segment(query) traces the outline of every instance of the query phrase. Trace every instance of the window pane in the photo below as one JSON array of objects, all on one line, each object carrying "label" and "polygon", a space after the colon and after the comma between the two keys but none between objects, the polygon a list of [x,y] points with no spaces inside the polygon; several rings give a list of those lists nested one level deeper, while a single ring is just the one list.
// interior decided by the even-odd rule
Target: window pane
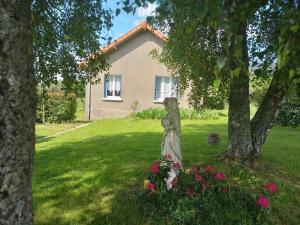
[{"label": "window pane", "polygon": [[113,83],[112,76],[108,76],[106,82],[106,86],[107,90],[106,95],[109,96],[113,96]]},{"label": "window pane", "polygon": [[114,96],[116,96],[120,97],[121,95],[121,77],[120,75],[116,75],[115,78],[115,85]]},{"label": "window pane", "polygon": [[170,77],[164,77],[164,97],[170,97],[170,96],[171,82],[170,84],[171,80]]},{"label": "window pane", "polygon": [[120,97],[121,95],[121,75],[111,75],[107,77],[106,83],[106,87],[107,91],[106,92],[106,96],[107,96],[111,97],[116,96]]},{"label": "window pane", "polygon": [[155,84],[155,92],[156,90],[155,95],[155,99],[161,99],[162,97],[162,77],[156,77]]},{"label": "window pane", "polygon": [[173,79],[172,78],[171,87],[171,94],[170,92],[171,97],[177,97],[177,86]]}]

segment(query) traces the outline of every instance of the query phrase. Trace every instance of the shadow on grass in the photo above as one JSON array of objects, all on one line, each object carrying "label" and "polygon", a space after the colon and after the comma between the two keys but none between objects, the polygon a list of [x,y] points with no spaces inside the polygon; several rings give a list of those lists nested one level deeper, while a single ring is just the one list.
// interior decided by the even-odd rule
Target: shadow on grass
[{"label": "shadow on grass", "polygon": [[[38,150],[35,155],[34,176],[33,183],[36,224],[43,225],[58,224],[63,225],[72,224],[97,225],[101,224],[124,225],[130,225],[151,224],[151,219],[142,218],[132,190],[142,188],[142,183],[146,175],[146,169],[152,161],[158,159],[160,154],[160,143],[162,134],[158,132],[134,132],[86,139],[81,141],[71,140],[46,150]],[[182,141],[183,157],[188,161],[201,162],[222,152],[225,148],[226,143],[214,148],[208,147],[203,149],[207,142],[206,137],[209,132],[218,132],[225,138],[224,125],[188,125],[184,126]]]}]

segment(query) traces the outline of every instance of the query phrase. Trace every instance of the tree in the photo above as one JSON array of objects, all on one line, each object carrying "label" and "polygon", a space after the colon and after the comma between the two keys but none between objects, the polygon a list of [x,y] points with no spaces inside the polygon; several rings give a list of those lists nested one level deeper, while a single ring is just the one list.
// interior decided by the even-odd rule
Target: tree
[{"label": "tree", "polygon": [[89,61],[89,71],[85,73],[79,73],[77,62],[99,48],[103,30],[108,29],[111,25],[111,11],[103,8],[101,0],[92,0],[86,1],[76,0],[72,1],[60,0],[55,1],[39,0],[19,0],[15,1],[7,0],[0,0],[0,7],[0,225],[33,225],[32,200],[32,164],[34,151],[35,135],[36,83],[46,87],[57,80],[57,76],[63,77],[63,86],[70,91],[76,84],[81,84],[92,78],[97,71],[107,69],[108,65],[104,56],[94,57]]},{"label": "tree", "polygon": [[[178,78],[179,82],[179,89],[182,94],[187,88],[191,89],[189,96],[189,104],[193,106],[195,109],[200,110],[203,108],[217,108],[222,109],[224,106],[224,102],[228,99],[229,69],[224,69],[218,73],[218,77],[223,80],[220,84],[215,81],[217,77],[214,76],[216,64],[216,59],[224,53],[219,41],[220,32],[212,28],[208,28],[203,26],[199,23],[197,21],[193,23],[189,20],[180,19],[180,23],[173,25],[169,32],[169,39],[164,47],[162,52],[153,51],[154,58],[158,59],[162,63],[166,65],[173,76]],[[181,8],[175,17],[192,17],[192,12],[187,8]],[[171,24],[171,21],[164,20],[163,23]],[[217,89],[213,87],[217,85]]]},{"label": "tree", "polygon": [[[52,84],[57,82],[59,76],[62,80],[62,88],[67,91],[73,91],[77,92],[84,89],[86,82],[92,79],[99,71],[103,71],[109,68],[105,55],[99,54],[95,57],[90,57],[95,53],[99,51],[101,44],[105,44],[111,40],[106,31],[108,31],[112,25],[112,11],[104,7],[102,2],[107,0],[90,0],[86,1],[78,0],[71,1],[61,0],[56,1],[38,0],[34,0],[32,4],[33,41],[35,74],[38,84],[43,88],[47,88]],[[83,68],[79,68],[78,63],[89,56],[90,59],[85,67],[85,73],[81,72]]]},{"label": "tree", "polygon": [[[167,62],[177,62],[170,67],[180,74],[181,80],[194,80],[186,74],[192,74],[196,71],[189,71],[182,73],[182,68],[197,69],[196,75],[207,81],[212,73],[205,73],[205,62],[209,61],[211,66],[215,65],[215,86],[225,80],[221,72],[229,71],[229,102],[228,125],[228,146],[226,156],[248,165],[259,157],[263,145],[277,115],[281,101],[293,86],[299,86],[300,68],[300,48],[298,42],[300,35],[300,17],[299,2],[294,0],[280,1],[275,0],[265,1],[253,1],[230,0],[226,1],[216,0],[212,1],[192,0],[183,1],[173,0],[159,0],[155,15],[151,20],[156,24],[163,27],[169,36],[169,43],[163,51],[171,58]],[[251,68],[255,73],[255,77],[259,79],[266,77],[271,77],[271,81],[266,94],[253,119],[250,121],[249,87]],[[207,37],[203,35],[191,39],[191,34],[195,34],[199,27],[205,30],[215,30],[220,44],[216,47],[211,36]],[[137,6],[143,6],[154,0],[142,0],[138,1],[126,1],[124,4],[128,11]],[[203,49],[205,53],[199,53],[199,49],[191,46],[203,46],[203,37],[206,45]],[[222,48],[216,54],[212,54],[212,49]],[[186,63],[187,59],[197,62]]]},{"label": "tree", "polygon": [[34,127],[35,101],[36,101],[35,90],[35,82],[33,68],[32,37],[30,19],[31,1],[14,1],[6,0],[0,2],[0,23],[1,27],[0,38],[0,137],[0,224],[7,225],[26,225],[33,224],[32,207],[32,191],[31,187],[32,171],[32,164],[35,140]]}]

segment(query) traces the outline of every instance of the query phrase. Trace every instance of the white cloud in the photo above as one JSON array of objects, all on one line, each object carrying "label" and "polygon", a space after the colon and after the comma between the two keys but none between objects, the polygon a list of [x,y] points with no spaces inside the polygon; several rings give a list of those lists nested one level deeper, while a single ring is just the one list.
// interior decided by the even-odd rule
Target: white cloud
[{"label": "white cloud", "polygon": [[149,4],[148,5],[146,8],[141,7],[137,9],[137,14],[139,18],[145,18],[149,16],[153,16],[155,14],[155,10],[157,7],[158,6],[157,3],[153,2],[155,3]]}]

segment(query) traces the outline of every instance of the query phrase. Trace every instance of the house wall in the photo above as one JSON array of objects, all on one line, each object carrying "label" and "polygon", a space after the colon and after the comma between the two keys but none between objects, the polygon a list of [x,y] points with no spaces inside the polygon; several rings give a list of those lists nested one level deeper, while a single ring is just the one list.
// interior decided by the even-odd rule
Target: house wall
[{"label": "house wall", "polygon": [[[91,119],[102,118],[123,117],[132,113],[132,104],[136,101],[138,101],[138,111],[151,107],[163,107],[162,103],[154,103],[155,87],[155,76],[169,76],[167,68],[156,60],[152,58],[149,54],[153,49],[160,49],[164,42],[149,31],[142,31],[116,48],[118,49],[111,51],[108,62],[112,65],[109,71],[110,74],[122,75],[121,92],[122,101],[112,101],[104,100],[104,86],[103,82],[104,78],[104,74],[99,74],[101,82],[91,86]],[[187,95],[186,93],[179,98],[179,107],[188,107],[187,100]],[[88,119],[89,103],[89,85],[87,85],[86,92],[86,116]]]}]

